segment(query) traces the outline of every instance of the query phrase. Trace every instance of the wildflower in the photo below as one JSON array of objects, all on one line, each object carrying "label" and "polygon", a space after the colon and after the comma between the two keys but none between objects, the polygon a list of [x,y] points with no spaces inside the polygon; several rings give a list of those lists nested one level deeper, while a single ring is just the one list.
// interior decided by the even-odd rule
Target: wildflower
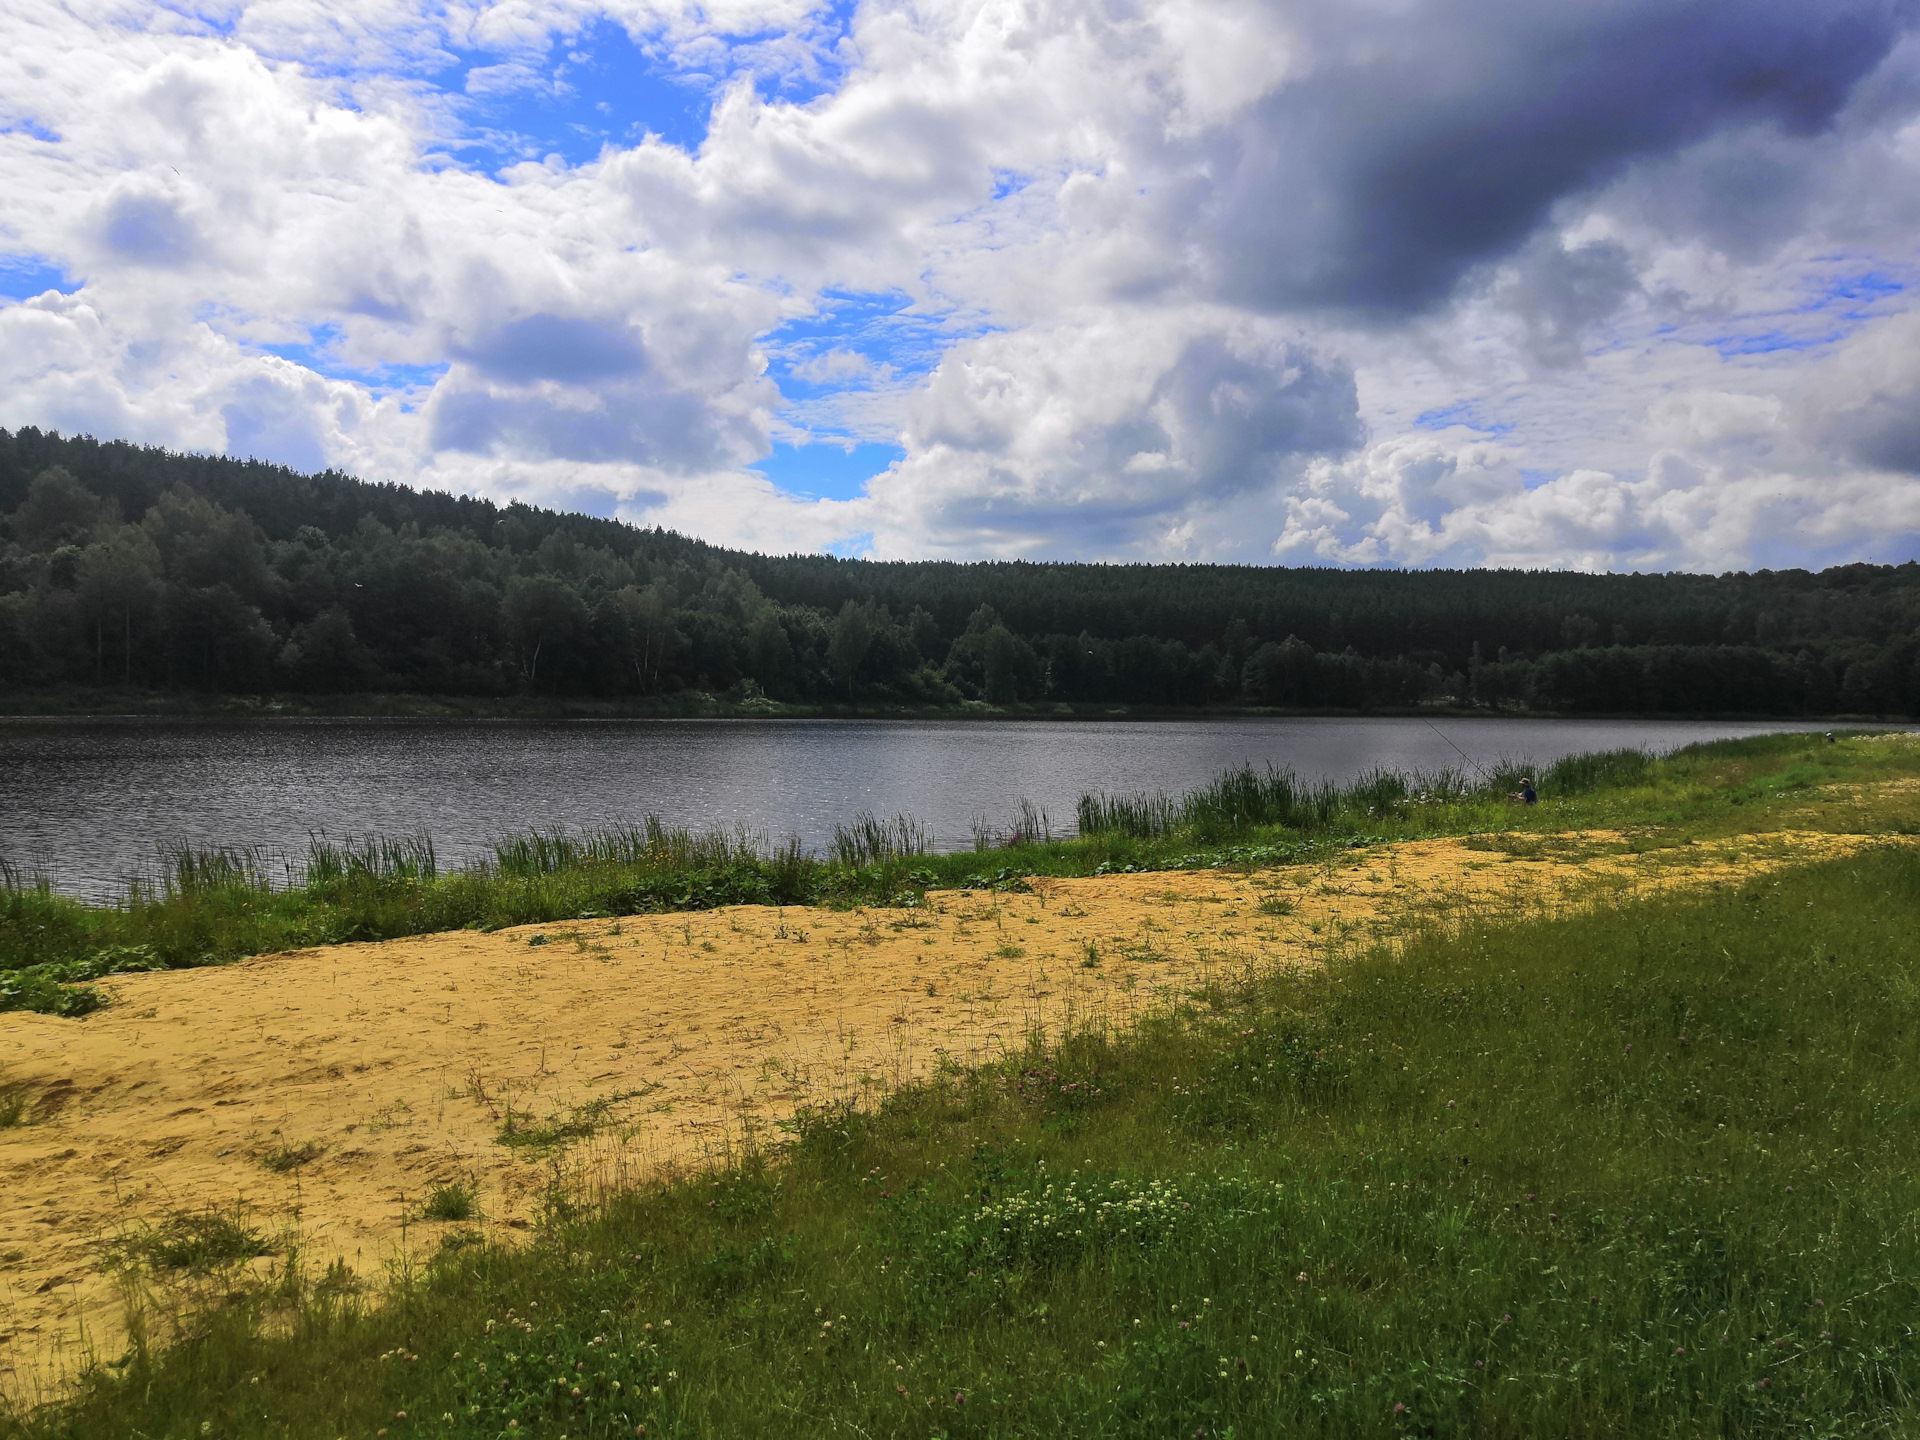
[{"label": "wildflower", "polygon": [[1393,1413],[1397,1415],[1405,1412],[1406,1407],[1404,1403],[1396,1402],[1393,1408]]},{"label": "wildflower", "polygon": [[582,1392],[579,1387],[575,1386],[571,1392],[571,1398],[578,1399],[582,1397]]},{"label": "wildflower", "polygon": [[1676,1347],[1674,1351],[1675,1356],[1684,1356],[1686,1352],[1684,1347]]}]

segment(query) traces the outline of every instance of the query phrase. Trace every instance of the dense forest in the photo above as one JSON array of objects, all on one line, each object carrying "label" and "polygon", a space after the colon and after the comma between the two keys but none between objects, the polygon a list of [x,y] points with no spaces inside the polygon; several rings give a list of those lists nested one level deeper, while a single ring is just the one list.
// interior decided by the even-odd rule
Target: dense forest
[{"label": "dense forest", "polygon": [[865,706],[1040,705],[1390,709],[1430,705],[1591,713],[1920,714],[1920,564],[1701,576],[1499,571],[1354,571],[1241,566],[890,562],[747,554],[615,521],[218,458],[26,430],[0,433],[0,686],[15,694],[86,686],[210,692],[642,699],[696,690],[736,699]]}]

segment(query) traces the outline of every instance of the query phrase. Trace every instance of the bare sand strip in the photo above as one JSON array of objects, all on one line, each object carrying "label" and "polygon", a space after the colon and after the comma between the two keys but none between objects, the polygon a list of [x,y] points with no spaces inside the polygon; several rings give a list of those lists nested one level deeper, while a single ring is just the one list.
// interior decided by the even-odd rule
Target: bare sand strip
[{"label": "bare sand strip", "polygon": [[[1871,844],[1867,837],[1785,832],[1628,855],[1615,835],[1411,842],[1249,876],[1207,870],[1036,882],[1036,894],[935,892],[924,909],[837,912],[757,907],[438,935],[269,956],[232,966],[116,978],[111,1005],[80,1022],[17,1012],[0,1015],[0,1079],[27,1095],[29,1123],[0,1131],[0,1390],[43,1395],[90,1356],[113,1358],[125,1344],[125,1297],[101,1261],[104,1246],[176,1212],[221,1208],[298,1248],[309,1276],[341,1259],[362,1277],[432,1251],[449,1227],[421,1220],[421,1202],[437,1184],[475,1184],[489,1234],[527,1230],[554,1183],[591,1192],[718,1160],[802,1105],[867,1099],[946,1064],[977,1065],[1075,1026],[1118,1027],[1256,967],[1314,963],[1331,945],[1400,932],[1424,918],[1466,909],[1517,915],[1599,896],[1710,883]],[[559,1145],[501,1144],[510,1125],[578,1132]],[[305,1146],[312,1158],[278,1173],[263,1160]]]}]

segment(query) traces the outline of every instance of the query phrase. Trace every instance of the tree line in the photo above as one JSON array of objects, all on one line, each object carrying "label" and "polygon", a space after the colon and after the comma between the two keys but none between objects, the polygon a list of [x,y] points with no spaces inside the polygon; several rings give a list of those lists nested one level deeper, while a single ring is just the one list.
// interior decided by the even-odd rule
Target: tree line
[{"label": "tree line", "polygon": [[1389,571],[1206,565],[888,562],[734,552],[658,528],[228,459],[24,429],[0,433],[0,684],[16,691],[106,685],[171,691],[437,694],[453,696],[652,697],[688,690],[813,704],[957,706],[970,703],[1178,707],[1242,705],[1362,710],[1442,705],[1589,713],[1920,714],[1920,564],[1722,574],[1599,575],[1544,571]]}]

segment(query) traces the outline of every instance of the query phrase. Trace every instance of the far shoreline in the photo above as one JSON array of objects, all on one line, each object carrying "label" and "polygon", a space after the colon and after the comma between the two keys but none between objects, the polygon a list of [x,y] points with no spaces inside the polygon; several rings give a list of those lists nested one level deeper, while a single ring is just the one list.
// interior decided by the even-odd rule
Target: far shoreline
[{"label": "far shoreline", "polygon": [[901,703],[818,704],[742,699],[696,690],[639,699],[450,696],[396,692],[331,695],[281,694],[259,695],[76,689],[0,696],[0,723],[71,720],[261,720],[294,719],[440,721],[797,721],[1097,722],[1355,719],[1732,722],[1795,725],[1911,725],[1920,722],[1915,716],[1842,713],[1816,715],[1731,711],[1563,711],[1447,705],[1356,709],[1235,706],[1161,706],[1063,702],[996,705],[974,700],[958,706],[924,706]]}]

